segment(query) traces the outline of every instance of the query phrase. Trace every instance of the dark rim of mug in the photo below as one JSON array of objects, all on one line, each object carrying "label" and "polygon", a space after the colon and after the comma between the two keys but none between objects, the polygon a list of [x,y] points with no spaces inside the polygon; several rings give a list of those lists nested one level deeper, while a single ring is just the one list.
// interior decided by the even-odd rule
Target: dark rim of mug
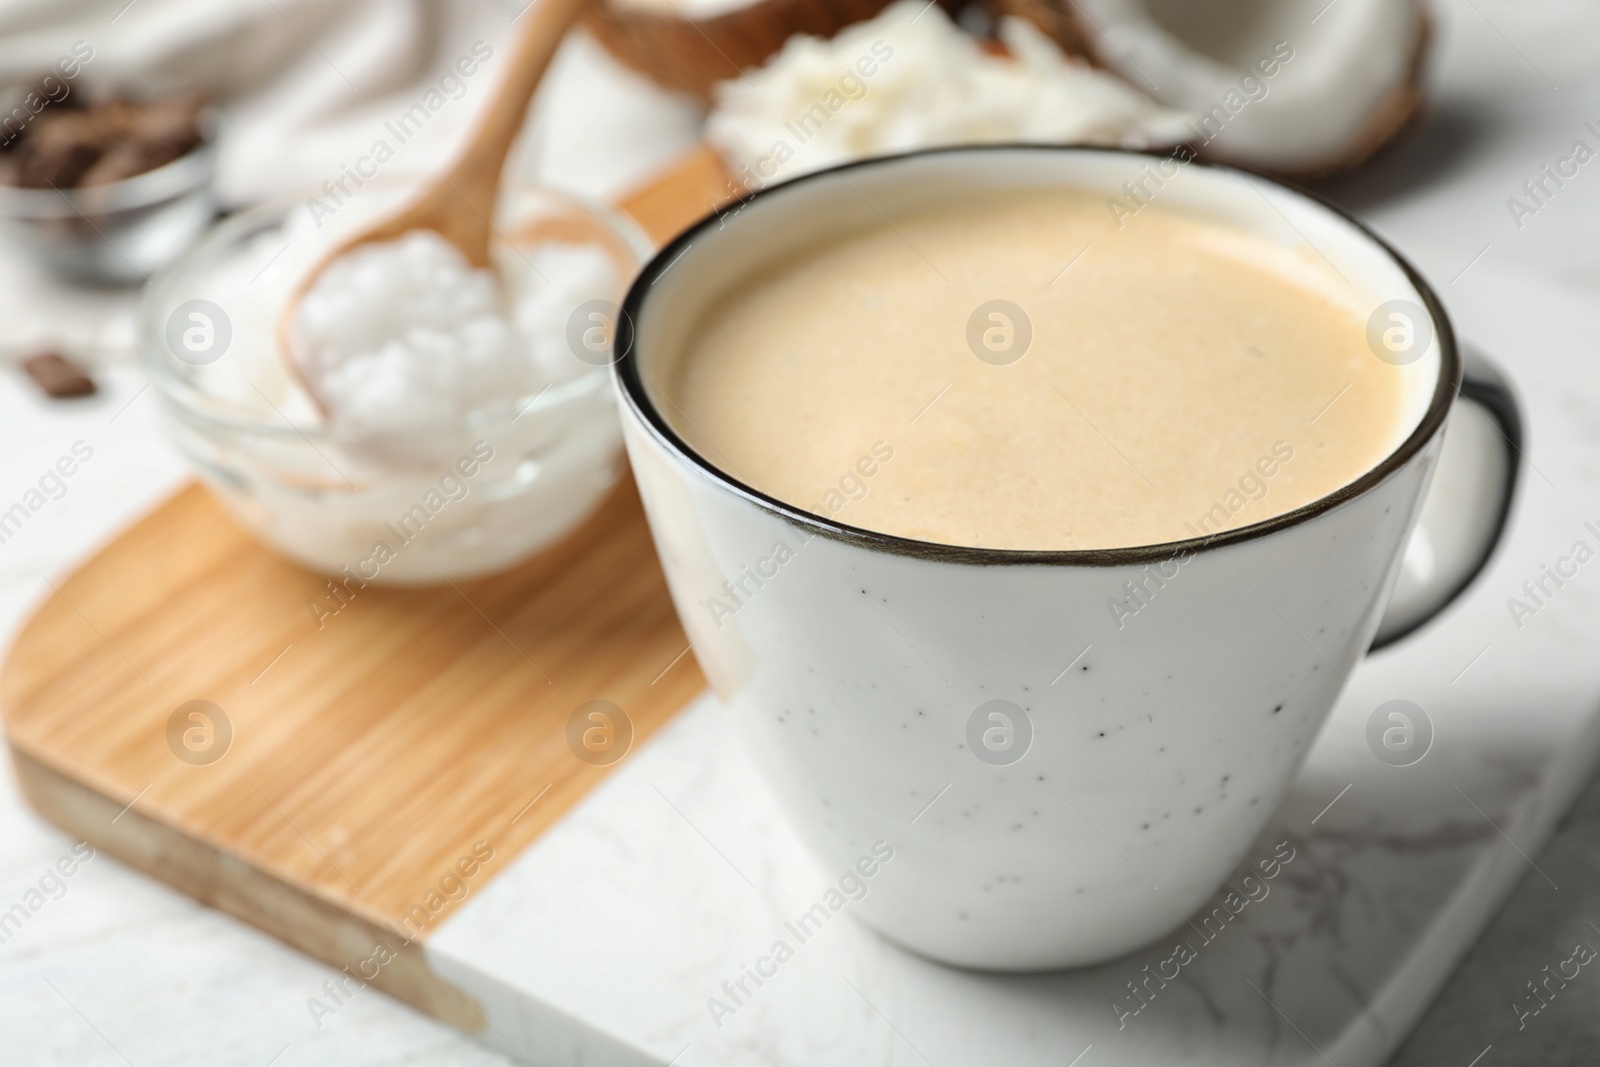
[{"label": "dark rim of mug", "polygon": [[635,324],[654,283],[672,267],[702,233],[754,200],[784,195],[789,189],[845,172],[894,165],[912,159],[939,155],[1032,152],[1075,155],[1115,155],[1163,159],[1176,157],[1176,147],[1164,151],[1018,143],[936,147],[854,161],[758,189],[710,213],[662,248],[639,273],[626,295],[614,331],[614,351],[622,353],[614,363],[619,389],[629,406],[659,442],[688,461],[717,484],[808,533],[869,549],[930,560],[977,565],[1025,565],[1122,566],[1148,564],[1256,539],[1309,520],[1372,490],[1414,458],[1442,429],[1461,384],[1462,367],[1453,328],[1436,294],[1410,262],[1357,218],[1317,194],[1242,167],[1190,158],[1185,164],[1265,182],[1313,204],[1344,221],[1389,256],[1416,289],[1437,330],[1440,352],[1439,372],[1433,397],[1414,431],[1388,456],[1350,483],[1297,509],[1214,535],[1148,545],[1099,549],[1000,549],[929,542],[848,525],[799,508],[749,486],[708,460],[678,435],[648,396],[640,368]]}]

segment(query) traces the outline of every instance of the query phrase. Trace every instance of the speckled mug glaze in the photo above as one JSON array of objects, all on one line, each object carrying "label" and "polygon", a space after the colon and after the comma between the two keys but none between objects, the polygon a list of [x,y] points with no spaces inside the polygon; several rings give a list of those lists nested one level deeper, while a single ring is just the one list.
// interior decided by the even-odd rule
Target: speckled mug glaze
[{"label": "speckled mug glaze", "polygon": [[[763,191],[683,235],[646,268],[629,295],[616,336],[626,444],[674,599],[698,658],[799,833],[826,872],[847,871],[880,840],[894,848],[850,911],[898,942],[938,960],[972,967],[1029,970],[1088,964],[1129,952],[1176,927],[1216,892],[1278,804],[1351,669],[1371,643],[1429,482],[1462,372],[1450,326],[1428,286],[1388,248],[1350,219],[1308,196],[1235,170],[1191,164],[1164,197],[1290,244],[1308,243],[1383,300],[1404,299],[1426,308],[1434,328],[1407,406],[1404,441],[1372,472],[1310,506],[1203,541],[1087,552],[985,550],[916,542],[847,526],[763,496],[689,448],[671,428],[653,375],[719,291],[789,249],[931,197],[1055,183],[1118,192],[1157,157],[1117,151],[1010,146],[940,150],[856,164]],[[1143,606],[1130,615],[1108,610],[1135,589]]]}]

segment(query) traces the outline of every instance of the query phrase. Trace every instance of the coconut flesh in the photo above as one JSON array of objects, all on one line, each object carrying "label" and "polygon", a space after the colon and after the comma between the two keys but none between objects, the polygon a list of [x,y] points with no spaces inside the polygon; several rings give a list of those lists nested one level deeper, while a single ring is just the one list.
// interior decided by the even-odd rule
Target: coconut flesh
[{"label": "coconut flesh", "polygon": [[[1387,141],[1412,113],[1419,99],[1415,84],[1428,29],[1418,0],[1055,0],[1042,0],[1044,6],[1073,20],[1093,59],[1172,108],[1196,116],[1194,145],[1208,155],[1283,174],[1310,175],[1356,165]],[[1038,8],[1019,2],[1013,10],[1038,19]]]},{"label": "coconut flesh", "polygon": [[1116,76],[1066,54],[1026,20],[1003,18],[999,33],[1009,55],[996,57],[927,0],[897,0],[875,18],[848,27],[828,41],[796,34],[766,66],[716,87],[716,106],[707,123],[706,135],[748,189],[856,158],[941,145],[1012,141],[1162,147],[1185,139],[1184,115],[1163,106]]}]

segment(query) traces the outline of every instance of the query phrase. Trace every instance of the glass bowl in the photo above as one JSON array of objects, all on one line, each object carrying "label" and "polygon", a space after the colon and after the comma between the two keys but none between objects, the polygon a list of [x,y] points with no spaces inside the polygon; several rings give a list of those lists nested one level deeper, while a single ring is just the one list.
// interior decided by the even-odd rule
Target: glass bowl
[{"label": "glass bowl", "polygon": [[213,223],[216,213],[213,184],[216,167],[216,118],[208,113],[201,118],[202,142],[186,154],[155,169],[104,185],[67,189],[36,189],[0,184],[0,223],[9,237],[62,278],[78,282],[121,284],[142,281],[173,263]]},{"label": "glass bowl", "polygon": [[[411,180],[374,179],[338,199],[318,190],[273,201],[226,219],[146,290],[140,314],[138,351],[158,394],[169,434],[219,500],[247,529],[272,548],[314,570],[364,583],[421,584],[493,573],[526,558],[577,526],[602,502],[622,473],[620,432],[609,371],[609,330],[619,298],[652,246],[636,225],[620,214],[549,189],[521,184],[503,189],[496,232],[518,236],[521,254],[502,239],[495,251],[505,285],[527,284],[536,243],[592,244],[602,248],[615,276],[615,290],[574,305],[552,304],[548,342],[528,354],[555,377],[532,395],[510,397],[460,420],[409,427],[403,435],[349,439],[328,426],[278,351],[279,312],[299,280],[343,234],[398,204],[415,185]],[[595,323],[606,328],[605,345],[593,344]]]}]

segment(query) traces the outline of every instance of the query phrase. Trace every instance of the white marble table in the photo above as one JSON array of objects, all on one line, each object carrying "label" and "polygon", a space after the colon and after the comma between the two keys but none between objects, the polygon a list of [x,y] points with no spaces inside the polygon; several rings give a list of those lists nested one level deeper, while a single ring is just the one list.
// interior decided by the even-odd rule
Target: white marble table
[{"label": "white marble table", "polygon": [[[83,865],[21,931],[0,946],[0,1061],[33,1064],[375,1065],[504,1063],[498,1055],[374,992],[362,992],[318,1028],[304,1006],[332,971],[101,856]],[[1504,201],[1600,117],[1600,12],[1590,0],[1449,0],[1441,16],[1440,109],[1403,149],[1356,180],[1328,187],[1401,245],[1430,248],[1422,267],[1448,292],[1451,279],[1484,263],[1548,272],[1580,285],[1600,289],[1600,171],[1586,172],[1518,231]],[[92,441],[96,457],[26,530],[0,547],[0,632],[9,634],[56,575],[184,476],[176,457],[156,435],[152,406],[126,350],[126,299],[41,292],[0,253],[0,308],[14,340],[19,317],[64,306],[75,333],[101,350],[104,397],[81,405],[46,405],[13,373],[0,371],[0,500],[14,500],[73,440]],[[1467,1065],[1491,1044],[1480,1067],[1504,1063],[1593,1063],[1595,990],[1579,984],[1519,1033],[1509,1005],[1524,980],[1562,958],[1554,949],[1600,914],[1595,879],[1596,792],[1539,862],[1562,892],[1532,874],[1397,1060],[1404,1065]],[[550,178],[603,196],[687,143],[693,112],[625,82],[579,41],[549,93],[544,159]],[[0,775],[0,908],[22,898],[73,843],[25,808],[8,774]]]}]

